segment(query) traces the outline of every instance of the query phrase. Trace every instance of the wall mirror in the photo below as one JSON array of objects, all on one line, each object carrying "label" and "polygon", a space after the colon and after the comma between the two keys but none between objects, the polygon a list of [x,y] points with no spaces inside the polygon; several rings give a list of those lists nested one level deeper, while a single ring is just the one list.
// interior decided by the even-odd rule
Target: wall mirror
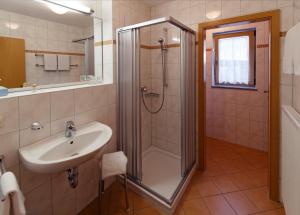
[{"label": "wall mirror", "polygon": [[0,9],[0,85],[8,88],[12,91],[29,90],[36,86],[43,88],[80,84],[95,81],[101,81],[103,77],[102,50],[102,22],[100,18],[97,18],[94,11],[96,1],[87,1],[25,0],[1,0]]}]

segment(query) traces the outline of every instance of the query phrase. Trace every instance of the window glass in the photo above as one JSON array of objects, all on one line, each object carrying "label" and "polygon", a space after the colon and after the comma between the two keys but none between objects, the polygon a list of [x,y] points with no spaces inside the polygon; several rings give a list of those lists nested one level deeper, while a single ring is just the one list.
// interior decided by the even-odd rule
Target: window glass
[{"label": "window glass", "polygon": [[249,36],[242,36],[240,37],[233,37],[229,38],[219,39],[218,46],[219,52],[218,67],[219,75],[218,79],[220,84],[239,84],[239,85],[243,84],[248,85],[250,76],[249,75],[250,70],[249,53]]}]

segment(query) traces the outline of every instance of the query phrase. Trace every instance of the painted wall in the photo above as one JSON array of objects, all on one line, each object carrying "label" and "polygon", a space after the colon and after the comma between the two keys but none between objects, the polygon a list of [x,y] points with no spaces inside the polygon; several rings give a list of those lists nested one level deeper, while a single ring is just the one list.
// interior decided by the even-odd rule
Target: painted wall
[{"label": "painted wall", "polygon": [[[206,117],[207,121],[206,128],[207,136],[221,140],[241,145],[248,147],[266,151],[268,150],[268,133],[267,129],[268,117],[268,94],[263,92],[268,90],[269,58],[269,23],[266,21],[262,22],[232,27],[213,29],[206,32],[206,103]],[[251,28],[256,28],[256,91],[218,88],[212,88],[212,55],[213,41],[212,34],[218,32],[223,32],[244,29],[248,29]]]}]

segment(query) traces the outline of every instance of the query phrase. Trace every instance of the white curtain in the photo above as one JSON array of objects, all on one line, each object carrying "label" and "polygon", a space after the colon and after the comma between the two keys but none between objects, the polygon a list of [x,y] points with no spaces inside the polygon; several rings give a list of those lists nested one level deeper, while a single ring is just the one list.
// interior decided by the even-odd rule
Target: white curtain
[{"label": "white curtain", "polygon": [[240,37],[233,37],[229,38],[219,39],[218,43],[219,59],[218,58],[219,63],[218,66],[219,84],[249,84],[249,74],[250,70],[249,59],[249,36],[242,36]]}]

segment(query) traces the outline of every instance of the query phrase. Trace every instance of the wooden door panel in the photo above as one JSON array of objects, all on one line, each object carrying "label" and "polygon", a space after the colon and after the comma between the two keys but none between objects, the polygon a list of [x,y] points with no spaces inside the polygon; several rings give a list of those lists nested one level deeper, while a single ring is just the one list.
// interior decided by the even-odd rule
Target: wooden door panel
[{"label": "wooden door panel", "polygon": [[25,70],[25,43],[24,39],[11,38],[7,37],[0,37],[0,77],[1,81],[0,82],[0,86],[3,86],[9,88],[15,88],[22,87],[22,86],[26,79]]}]

